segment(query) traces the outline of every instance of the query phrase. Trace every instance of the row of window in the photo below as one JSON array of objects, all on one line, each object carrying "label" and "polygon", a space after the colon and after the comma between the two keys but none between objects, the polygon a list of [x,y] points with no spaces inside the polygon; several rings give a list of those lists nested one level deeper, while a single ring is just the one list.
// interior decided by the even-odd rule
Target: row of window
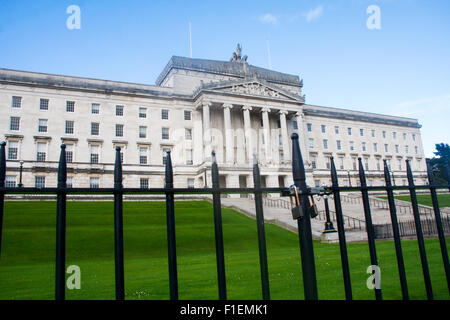
[{"label": "row of window", "polygon": [[[10,117],[10,130],[15,131],[20,131],[20,117]],[[38,119],[38,133],[46,133],[48,130],[48,119]],[[100,122],[91,122],[90,134],[93,136],[98,136],[100,133]],[[75,122],[68,120],[65,123],[65,134],[74,134],[74,130]],[[115,124],[115,137],[124,137],[124,124]],[[147,138],[147,126],[139,126],[139,138]],[[163,126],[161,136],[163,140],[169,140],[169,128]],[[185,128],[185,140],[192,140],[192,128]]]},{"label": "row of window", "polygon": [[[21,108],[22,104],[22,97],[18,96],[13,96],[11,104],[12,108]],[[41,98],[39,106],[40,110],[49,110],[49,99]],[[75,101],[66,101],[66,112],[75,112]],[[91,114],[100,114],[100,103],[91,103]],[[115,105],[115,116],[124,116],[124,105]],[[139,107],[139,118],[147,118],[147,107]],[[161,109],[161,119],[165,120],[169,120],[169,110],[165,109]],[[191,111],[187,110],[184,110],[184,120],[191,120]]]},{"label": "row of window", "polygon": [[[358,160],[356,157],[352,157],[351,168],[346,168],[344,165],[344,157],[338,157],[336,160],[336,169],[341,170],[358,170],[359,166],[358,165]],[[310,155],[310,161],[312,169],[317,169],[317,159],[316,155]],[[362,159],[362,162],[365,170],[375,170],[369,166],[369,158],[366,157]],[[383,166],[381,158],[376,158],[375,161],[376,166],[376,170],[379,171],[383,170]],[[405,169],[404,163],[404,159],[397,159],[397,165],[396,169],[400,170],[400,171]],[[331,161],[330,156],[325,156],[326,169],[331,169]],[[392,160],[387,158],[387,165],[390,171],[391,169],[391,164]],[[417,160],[417,167],[420,171],[420,160]]]},{"label": "row of window", "polygon": [[[41,162],[45,162],[47,159],[47,142],[36,142],[36,161]],[[90,153],[89,155],[90,163],[94,164],[98,164],[100,161],[100,151],[101,146],[96,144],[91,144],[89,147]],[[9,141],[8,144],[8,153],[7,151],[8,160],[18,160],[18,155],[19,141]],[[148,165],[148,156],[149,148],[147,147],[141,146],[138,148],[139,154],[139,164],[144,165]],[[66,161],[71,164],[74,160],[74,144],[66,144]],[[186,165],[193,165],[193,153],[192,149],[187,149],[185,154],[186,158]],[[167,151],[170,151],[170,148],[162,148],[163,156],[163,164],[167,163],[166,162],[166,155]],[[123,163],[123,152],[121,152],[121,160]]]},{"label": "row of window", "polygon": [[[35,188],[46,188],[46,176],[35,176]],[[14,188],[18,185],[16,184],[17,178],[16,176],[6,176],[5,183],[6,188]],[[97,177],[90,177],[89,184],[90,188],[100,188],[100,179]],[[146,189],[150,188],[149,179],[147,178],[140,178],[140,189]],[[187,188],[195,188],[195,180],[192,178],[187,178]],[[67,187],[70,188],[77,187],[73,185],[73,177],[67,177]]]},{"label": "row of window", "polygon": [[[335,134],[339,134],[340,132],[340,127],[338,126],[334,126],[334,130]],[[327,129],[326,125],[321,125],[321,131],[322,133],[326,133]],[[375,128],[370,130],[371,134],[370,133],[371,137],[375,137],[376,136],[376,132]],[[360,128],[362,129],[359,129],[359,135],[361,136],[365,136],[365,129]],[[312,132],[312,125],[311,123],[307,123],[307,128],[308,132]],[[351,127],[347,127],[347,132],[350,137],[352,134],[352,129]],[[392,132],[393,139],[397,139],[397,132],[393,131],[395,132]],[[382,137],[385,138],[387,137],[387,132],[383,130],[382,133]],[[407,133],[402,133],[403,139],[403,140],[407,140]],[[416,141],[416,134],[412,134],[412,137],[413,141]],[[294,124],[294,129],[296,129],[295,126]]]},{"label": "row of window", "polygon": [[[361,142],[361,151],[364,152],[368,152],[367,142]],[[322,140],[323,144],[323,149],[327,150],[329,147],[328,139],[324,139]],[[349,141],[349,150],[351,151],[355,151],[355,145],[354,141]],[[337,150],[342,150],[342,144],[341,140],[336,140],[336,144]],[[314,138],[309,138],[309,148],[314,149]],[[378,149],[378,143],[373,143],[373,152],[379,152]],[[387,154],[389,151],[389,144],[384,144],[384,150]],[[410,153],[409,152],[409,146],[405,144],[404,149],[406,154]],[[395,145],[395,153],[399,153],[400,152],[399,145]],[[414,151],[417,156],[419,151],[418,146],[414,146]]]}]

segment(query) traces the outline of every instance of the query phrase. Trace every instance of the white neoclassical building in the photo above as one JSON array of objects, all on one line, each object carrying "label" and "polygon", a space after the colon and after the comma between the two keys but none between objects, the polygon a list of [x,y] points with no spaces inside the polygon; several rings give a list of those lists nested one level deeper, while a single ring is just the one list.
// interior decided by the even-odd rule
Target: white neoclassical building
[{"label": "white neoclassical building", "polygon": [[230,61],[205,60],[173,56],[158,77],[155,85],[148,85],[23,71],[0,69],[0,107],[3,115],[0,119],[0,139],[6,140],[7,174],[7,186],[17,186],[19,182],[19,168],[22,161],[23,173],[22,183],[26,187],[54,187],[57,183],[57,168],[61,143],[67,144],[68,184],[74,187],[107,187],[113,185],[115,146],[122,147],[124,187],[163,187],[165,151],[171,149],[174,168],[174,182],[176,187],[197,187],[210,186],[211,151],[215,150],[220,170],[220,184],[227,187],[251,187],[253,183],[252,172],[253,155],[257,155],[261,168],[263,185],[268,187],[289,186],[292,182],[290,133],[298,132],[309,185],[330,184],[330,156],[334,157],[341,185],[357,185],[357,158],[362,157],[369,185],[384,184],[382,159],[387,159],[397,185],[406,184],[405,160],[409,158],[416,178],[421,183],[425,182],[426,168],[419,123],[414,119],[305,104],[300,77],[250,65],[237,49]]}]

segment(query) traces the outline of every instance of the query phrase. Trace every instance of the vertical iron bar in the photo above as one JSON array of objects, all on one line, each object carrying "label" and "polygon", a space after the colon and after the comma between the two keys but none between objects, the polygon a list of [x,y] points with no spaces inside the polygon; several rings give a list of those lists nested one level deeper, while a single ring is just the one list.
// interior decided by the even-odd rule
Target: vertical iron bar
[{"label": "vertical iron bar", "polygon": [[[6,165],[5,146],[6,144],[3,140],[0,144],[0,187],[3,188],[5,187],[6,171]],[[4,205],[4,197],[5,193],[4,192],[0,192],[0,258],[1,260],[2,242],[2,231],[3,225]]]},{"label": "vertical iron bar", "polygon": [[256,155],[254,155],[253,164],[254,196],[256,215],[258,238],[259,251],[260,265],[261,276],[262,294],[264,300],[269,300],[270,298],[269,278],[267,256],[266,242],[264,222],[264,217],[262,201],[261,183],[261,179],[260,172]]},{"label": "vertical iron bar", "polygon": [[[177,266],[176,246],[175,225],[174,198],[174,191],[168,191],[173,189],[173,171],[170,150],[168,150],[166,155],[165,178],[165,189],[170,189],[166,191],[166,212],[167,230],[168,252],[169,277],[170,295],[170,300],[178,300],[178,289]],[[206,176],[206,170],[205,173]]]},{"label": "vertical iron bar", "polygon": [[418,205],[413,177],[412,172],[410,165],[409,160],[406,160],[407,174],[408,181],[411,201],[413,210],[415,226],[417,235],[419,249],[422,267],[427,295],[428,300],[433,300],[433,295],[428,265],[425,246],[420,218],[420,214],[418,209]]},{"label": "vertical iron bar", "polygon": [[124,264],[123,241],[123,202],[122,167],[120,151],[121,147],[116,147],[114,174],[114,228],[115,232],[114,236],[115,244],[115,282],[116,300],[125,300],[124,285]]},{"label": "vertical iron bar", "polygon": [[334,161],[334,157],[330,157],[331,165],[331,177],[332,181],[333,195],[335,207],[335,212],[338,230],[339,243],[344,283],[346,299],[348,300],[352,300],[352,292],[350,276],[348,257],[346,243],[345,230],[340,195],[337,172]]},{"label": "vertical iron bar", "polygon": [[401,241],[398,222],[396,209],[390,176],[386,160],[384,158],[384,174],[386,186],[387,193],[393,233],[396,252],[397,262],[400,281],[402,292],[403,300],[409,300],[409,298],[405,268],[402,250]]},{"label": "vertical iron bar", "polygon": [[66,145],[62,143],[61,147],[59,163],[58,169],[57,214],[56,237],[56,253],[55,276],[55,300],[65,300],[65,267],[66,245],[66,193],[64,189],[66,188],[67,173],[66,152],[65,153]]},{"label": "vertical iron bar", "polygon": [[219,176],[219,172],[215,154],[214,150],[212,153],[212,167],[211,167],[213,194],[214,223],[215,231],[216,260],[217,266],[218,286],[219,300],[226,300],[227,298],[226,282],[225,263],[223,237],[222,223],[220,191],[217,190],[220,188]]},{"label": "vertical iron bar", "polygon": [[297,220],[300,246],[301,252],[302,271],[305,297],[306,300],[317,300],[318,298],[316,275],[312,236],[311,223],[309,210],[310,205],[307,193],[306,177],[305,170],[298,139],[299,139],[298,133],[292,133],[291,137],[292,141],[292,157],[293,177],[295,186],[299,188],[301,205],[304,216]]},{"label": "vertical iron bar", "polygon": [[[361,187],[362,198],[365,217],[366,223],[366,230],[368,238],[369,249],[371,264],[378,266],[376,251],[374,232],[371,216],[370,206],[365,174],[361,159],[359,156],[358,160],[359,164],[359,175]],[[382,300],[382,294],[381,289],[374,288],[376,300]]]},{"label": "vertical iron bar", "polygon": [[426,161],[429,186],[432,200],[435,217],[436,225],[437,230],[440,244],[442,258],[443,260],[444,268],[446,275],[447,285],[450,292],[450,272],[449,259],[446,245],[446,241],[442,223],[439,205],[435,187],[434,186],[435,181],[434,180],[434,175],[428,158]]}]

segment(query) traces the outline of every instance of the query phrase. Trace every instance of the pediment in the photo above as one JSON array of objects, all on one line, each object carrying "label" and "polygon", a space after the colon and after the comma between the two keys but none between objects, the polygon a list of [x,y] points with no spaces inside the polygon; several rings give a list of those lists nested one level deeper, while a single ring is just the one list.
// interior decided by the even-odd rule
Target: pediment
[{"label": "pediment", "polygon": [[280,88],[276,88],[273,86],[268,85],[259,81],[248,81],[250,82],[233,83],[229,83],[221,85],[212,86],[208,88],[203,88],[209,91],[229,93],[241,95],[246,95],[263,97],[279,99],[288,100],[300,101],[304,101],[303,97],[296,95]]}]

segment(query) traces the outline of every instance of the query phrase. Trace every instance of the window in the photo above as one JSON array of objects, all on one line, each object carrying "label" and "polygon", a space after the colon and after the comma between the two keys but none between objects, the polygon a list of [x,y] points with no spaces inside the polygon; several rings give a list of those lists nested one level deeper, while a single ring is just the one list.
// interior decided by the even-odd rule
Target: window
[{"label": "window", "polygon": [[308,142],[309,140],[309,148],[314,148],[314,139],[313,138],[309,138]]},{"label": "window", "polygon": [[192,165],[193,163],[193,151],[192,149],[188,149],[187,151],[186,149],[186,165]]},{"label": "window", "polygon": [[90,163],[95,164],[99,163],[99,146],[97,145],[91,145],[90,148]]},{"label": "window", "polygon": [[347,130],[348,128],[348,135],[352,135],[352,128],[348,127]]},{"label": "window", "polygon": [[366,142],[362,142],[362,151],[366,151]]},{"label": "window", "polygon": [[320,187],[320,180],[314,180],[315,187]]},{"label": "window", "polygon": [[91,123],[91,135],[99,135],[99,123]]},{"label": "window", "polygon": [[395,145],[395,152],[398,153],[399,151],[399,146],[397,145]]},{"label": "window", "polygon": [[388,152],[388,144],[385,144],[384,146],[385,148],[385,152]]},{"label": "window", "polygon": [[393,139],[396,139],[397,135],[396,132],[393,132]]},{"label": "window", "polygon": [[73,177],[67,177],[66,183],[66,187],[69,188],[73,188]]},{"label": "window", "polygon": [[139,138],[146,138],[147,128],[146,126],[139,126]]},{"label": "window", "polygon": [[381,170],[381,166],[380,159],[377,159],[376,162],[378,172],[379,171]]},{"label": "window", "polygon": [[97,177],[90,177],[90,188],[99,188],[99,178]]},{"label": "window", "polygon": [[405,153],[409,153],[409,146],[407,145],[405,145]]},{"label": "window", "polygon": [[11,117],[10,120],[10,130],[18,131],[20,127],[20,117]]},{"label": "window", "polygon": [[307,131],[310,132],[312,131],[312,125],[313,124],[309,123],[307,125]]},{"label": "window", "polygon": [[68,134],[73,134],[74,132],[74,121],[66,121],[65,124],[65,133]]},{"label": "window", "polygon": [[47,132],[47,119],[39,119],[38,122],[38,132],[43,132],[43,133]]},{"label": "window", "polygon": [[195,188],[195,180],[192,178],[188,178],[187,181],[187,187],[190,188]]},{"label": "window", "polygon": [[45,99],[41,98],[40,101],[40,110],[48,110],[49,104],[49,99]]},{"label": "window", "polygon": [[315,155],[311,155],[311,165],[312,169],[316,169],[316,157]]},{"label": "window", "polygon": [[191,111],[185,110],[184,113],[184,120],[191,120]]},{"label": "window", "polygon": [[398,161],[398,170],[402,170],[402,161],[400,158]]},{"label": "window", "polygon": [[364,161],[365,170],[369,170],[368,158],[365,158]]},{"label": "window", "polygon": [[45,176],[35,176],[35,188],[44,188],[45,186]]},{"label": "window", "polygon": [[294,120],[292,121],[293,127],[293,129],[296,130],[298,129],[298,122]]},{"label": "window", "polygon": [[413,141],[417,140],[416,139],[416,135],[414,134],[412,134]]},{"label": "window", "polygon": [[357,161],[355,157],[353,157],[352,160],[353,170],[357,170]]},{"label": "window", "polygon": [[418,147],[416,146],[414,147],[415,151],[416,156],[418,153]]},{"label": "window", "polygon": [[149,179],[147,178],[140,178],[140,188],[143,189],[148,189],[149,187]]},{"label": "window", "polygon": [[341,141],[339,140],[337,140],[337,149],[340,150],[341,150],[342,146],[341,148]]},{"label": "window", "polygon": [[364,129],[360,129],[360,136],[364,136]]},{"label": "window", "polygon": [[354,141],[350,141],[349,145],[350,149],[350,151],[354,151]]},{"label": "window", "polygon": [[66,101],[66,112],[74,112],[74,110],[75,102],[73,101]]},{"label": "window", "polygon": [[282,136],[283,135],[279,135],[279,145],[282,146],[283,145]]},{"label": "window", "polygon": [[185,128],[185,139],[188,140],[192,140],[192,129],[188,128]]},{"label": "window", "polygon": [[340,170],[343,170],[344,168],[344,157],[339,157],[339,166]]},{"label": "window", "polygon": [[66,151],[65,149],[66,155],[66,162],[68,163],[72,163],[73,161],[73,144],[67,144],[66,147]]},{"label": "window", "polygon": [[328,149],[328,140],[326,139],[323,140],[323,145],[324,149]]},{"label": "window", "polygon": [[96,103],[92,103],[91,106],[91,113],[94,114],[99,114],[100,112],[100,104]]},{"label": "window", "polygon": [[139,109],[139,118],[146,118],[147,116],[147,108],[141,107]]},{"label": "window", "polygon": [[377,143],[373,143],[373,146],[374,152],[378,152],[377,145]]},{"label": "window", "polygon": [[116,116],[123,116],[124,108],[122,105],[116,105]]},{"label": "window", "polygon": [[18,141],[9,141],[8,144],[8,160],[17,160],[18,158],[18,148],[19,144]]},{"label": "window", "polygon": [[405,133],[403,133],[403,139],[406,140],[407,136],[407,134]]},{"label": "window", "polygon": [[325,125],[321,125],[321,132],[324,133],[326,132],[326,126]]},{"label": "window", "polygon": [[37,145],[37,151],[36,160],[39,162],[45,162],[46,160],[46,143],[42,142],[38,142]]},{"label": "window", "polygon": [[169,116],[169,110],[165,109],[162,109],[161,112],[161,118],[164,120],[168,120]]},{"label": "window", "polygon": [[123,127],[125,127],[121,124],[116,124],[115,127],[115,136],[118,137],[123,137]]},{"label": "window", "polygon": [[8,188],[12,188],[16,187],[16,176],[6,176],[5,179],[5,187]]},{"label": "window", "polygon": [[147,160],[148,149],[145,147],[140,147],[139,150],[139,160],[141,165],[143,165],[147,164],[148,161]]},{"label": "window", "polygon": [[281,128],[281,121],[279,120],[277,120],[277,128]]},{"label": "window", "polygon": [[339,134],[339,126],[335,126],[335,134]]},{"label": "window", "polygon": [[162,139],[167,140],[169,139],[169,128],[162,128]]},{"label": "window", "polygon": [[330,169],[330,158],[328,155],[326,158],[326,168],[329,169]]},{"label": "window", "polygon": [[169,152],[172,150],[169,148],[163,148],[163,165],[165,165],[166,164],[167,152]]},{"label": "window", "polygon": [[21,108],[21,102],[22,97],[14,96],[12,98],[12,108]]},{"label": "window", "polygon": [[375,130],[372,129],[371,132],[371,136],[374,137],[375,137]]},{"label": "window", "polygon": [[382,134],[383,138],[386,138],[386,131],[382,131]]}]

